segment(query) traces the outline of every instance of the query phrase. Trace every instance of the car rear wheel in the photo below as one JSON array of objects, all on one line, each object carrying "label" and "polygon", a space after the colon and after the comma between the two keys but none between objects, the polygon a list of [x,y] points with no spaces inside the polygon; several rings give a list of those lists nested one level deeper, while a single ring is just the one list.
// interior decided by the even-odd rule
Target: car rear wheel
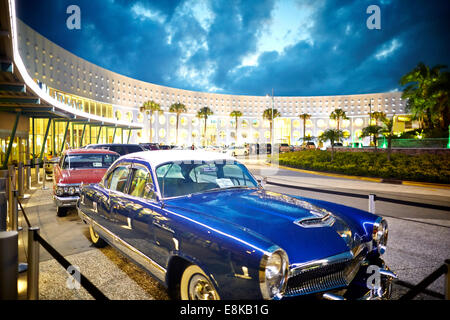
[{"label": "car rear wheel", "polygon": [[184,271],[181,278],[180,289],[180,295],[182,300],[220,300],[219,296],[208,276],[204,273],[202,269],[195,265],[189,265]]},{"label": "car rear wheel", "polygon": [[106,246],[108,244],[102,239],[101,239],[97,232],[93,229],[92,225],[89,226],[90,236],[91,240],[95,247],[100,248],[102,248]]}]

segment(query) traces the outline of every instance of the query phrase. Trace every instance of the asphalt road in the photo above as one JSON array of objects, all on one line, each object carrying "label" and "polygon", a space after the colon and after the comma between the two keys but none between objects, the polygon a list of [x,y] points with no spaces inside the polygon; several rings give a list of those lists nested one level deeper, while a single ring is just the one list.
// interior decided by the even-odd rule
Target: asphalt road
[{"label": "asphalt road", "polygon": [[[386,218],[389,225],[389,236],[388,249],[384,257],[390,268],[396,272],[401,280],[411,284],[416,284],[444,263],[444,259],[450,259],[450,211],[425,208],[409,205],[403,205],[380,201],[375,202],[375,213]],[[334,177],[320,176],[308,173],[269,167],[262,165],[249,165],[254,175],[258,177],[266,176],[270,182],[266,185],[266,189],[277,192],[334,202],[368,211],[368,200],[320,192],[322,190],[343,192],[361,195],[376,194],[376,196],[419,203],[450,207],[450,189],[397,185]],[[271,185],[271,181],[277,183],[300,186],[317,189],[319,192],[314,192]],[[443,294],[444,286],[444,280],[443,276],[428,287],[429,289]],[[396,297],[404,292],[405,288],[397,287]],[[419,298],[431,298],[425,296]]]},{"label": "asphalt road", "polygon": [[[81,271],[111,299],[169,299],[166,290],[155,280],[133,263],[112,248],[98,249],[91,245],[87,226],[82,223],[74,210],[70,211],[67,217],[61,218],[57,217],[50,190],[42,190],[39,185],[32,193],[30,200],[24,200],[25,210],[33,225],[40,225],[40,234],[71,262],[79,266]],[[376,213],[385,217],[389,224],[389,236],[388,249],[384,258],[392,270],[398,273],[400,279],[408,283],[416,284],[442,264],[444,260],[450,258],[450,212],[377,202]],[[283,181],[288,184],[295,182],[309,187],[313,186],[329,190],[342,190],[365,194],[373,192],[399,198],[445,205],[449,205],[448,191],[429,188],[410,188],[406,186],[384,186],[379,183],[371,183],[338,178],[320,177],[310,174],[281,169],[274,175],[267,175],[269,168],[249,165],[255,176],[264,175],[269,177],[269,181]],[[91,297],[83,290],[71,290],[66,287],[67,274],[44,249],[41,249],[41,258],[40,299],[88,299]],[[272,191],[297,195],[335,202],[366,210],[368,205],[367,200],[320,193],[275,186],[268,184],[266,188]],[[441,294],[444,289],[444,281],[442,276],[428,288]],[[397,298],[408,290],[396,284],[393,296]],[[20,259],[25,262],[26,249],[21,246]],[[26,232],[21,232],[21,242],[26,244]],[[418,299],[433,299],[430,295],[421,294]],[[23,217],[19,221],[25,228]]]}]

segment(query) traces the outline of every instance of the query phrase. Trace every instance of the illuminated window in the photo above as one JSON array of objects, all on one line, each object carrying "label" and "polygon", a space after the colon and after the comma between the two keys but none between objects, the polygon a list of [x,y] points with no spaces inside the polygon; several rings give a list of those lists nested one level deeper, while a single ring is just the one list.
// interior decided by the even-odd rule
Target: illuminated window
[{"label": "illuminated window", "polygon": [[363,125],[364,122],[363,119],[359,118],[358,117],[355,121],[355,125],[359,127]]},{"label": "illuminated window", "polygon": [[161,128],[159,131],[159,136],[160,138],[164,138],[166,136],[166,132],[165,129]]}]

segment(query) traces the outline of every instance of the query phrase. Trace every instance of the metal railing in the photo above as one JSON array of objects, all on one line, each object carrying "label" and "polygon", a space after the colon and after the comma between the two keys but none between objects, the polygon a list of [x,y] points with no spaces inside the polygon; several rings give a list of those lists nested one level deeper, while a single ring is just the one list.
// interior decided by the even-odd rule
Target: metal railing
[{"label": "metal railing", "polygon": [[[443,299],[450,300],[450,259],[446,259],[444,264],[437,269],[415,286],[411,287],[409,291],[398,300],[411,300],[415,297],[422,292],[433,296],[437,298]],[[433,292],[426,289],[428,286],[443,275],[445,275],[445,295],[437,295]]]},{"label": "metal railing", "polygon": [[[39,249],[41,245],[66,271],[72,264],[50,244],[43,238],[41,236],[39,232],[40,228],[38,227],[32,227],[21,203],[20,200],[18,202],[21,208],[23,216],[24,216],[28,226],[28,253],[29,251],[28,259],[27,282],[28,286],[27,293],[27,298],[30,300],[38,300],[39,296]],[[79,274],[80,278],[80,284],[95,300],[109,300],[93,283],[80,272]]]},{"label": "metal railing", "polygon": [[[16,175],[14,164],[9,167],[6,177],[0,178],[0,249],[0,280],[2,280],[0,288],[0,300],[5,299],[17,299],[17,284],[19,264],[18,263],[18,232],[21,231],[18,224],[18,212],[19,206],[28,228],[27,285],[27,299],[31,300],[35,300],[39,299],[39,267],[40,245],[62,266],[67,270],[72,264],[66,259],[51,245],[46,240],[40,236],[39,232],[40,228],[32,226],[23,206],[20,200],[21,194],[17,187],[23,188],[23,172],[24,166],[19,164],[17,167],[20,172]],[[79,276],[79,283],[91,296],[98,300],[109,300],[89,279],[87,279],[80,271]],[[30,179],[28,184],[25,179],[25,185],[29,190],[31,187],[31,170],[25,173],[27,180]],[[43,173],[43,189],[46,189],[45,184],[46,175],[45,172],[45,162],[44,160]],[[39,174],[35,182],[39,183]],[[37,173],[39,170],[39,165],[36,165]],[[20,178],[16,181],[17,176]]]},{"label": "metal railing", "polygon": [[[399,285],[410,289],[406,294],[399,298],[399,300],[410,300],[417,296],[421,292],[440,299],[450,300],[450,259],[446,259],[444,264],[416,285],[401,280],[395,279],[394,282]],[[264,178],[264,182],[267,184],[288,188],[320,193],[332,194],[342,196],[363,199],[368,199],[368,212],[375,214],[375,205],[376,201],[380,201],[410,206],[432,209],[446,211],[450,211],[450,207],[448,206],[431,204],[389,198],[376,196],[375,194],[360,194],[338,191],[291,185],[270,181]],[[444,295],[433,291],[427,290],[428,286],[443,275],[445,275],[444,284]]]}]

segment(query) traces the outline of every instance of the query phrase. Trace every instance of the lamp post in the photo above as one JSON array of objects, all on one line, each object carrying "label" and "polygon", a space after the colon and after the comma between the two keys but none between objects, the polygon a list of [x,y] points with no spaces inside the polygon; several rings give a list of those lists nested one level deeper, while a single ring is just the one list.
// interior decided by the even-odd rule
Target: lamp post
[{"label": "lamp post", "polygon": [[266,96],[269,97],[271,97],[272,101],[271,112],[271,120],[272,126],[270,135],[271,137],[271,161],[273,161],[274,145],[274,140],[273,136],[274,130],[274,117],[273,119],[274,113],[274,92],[272,87],[272,93],[271,95],[267,94]]}]

